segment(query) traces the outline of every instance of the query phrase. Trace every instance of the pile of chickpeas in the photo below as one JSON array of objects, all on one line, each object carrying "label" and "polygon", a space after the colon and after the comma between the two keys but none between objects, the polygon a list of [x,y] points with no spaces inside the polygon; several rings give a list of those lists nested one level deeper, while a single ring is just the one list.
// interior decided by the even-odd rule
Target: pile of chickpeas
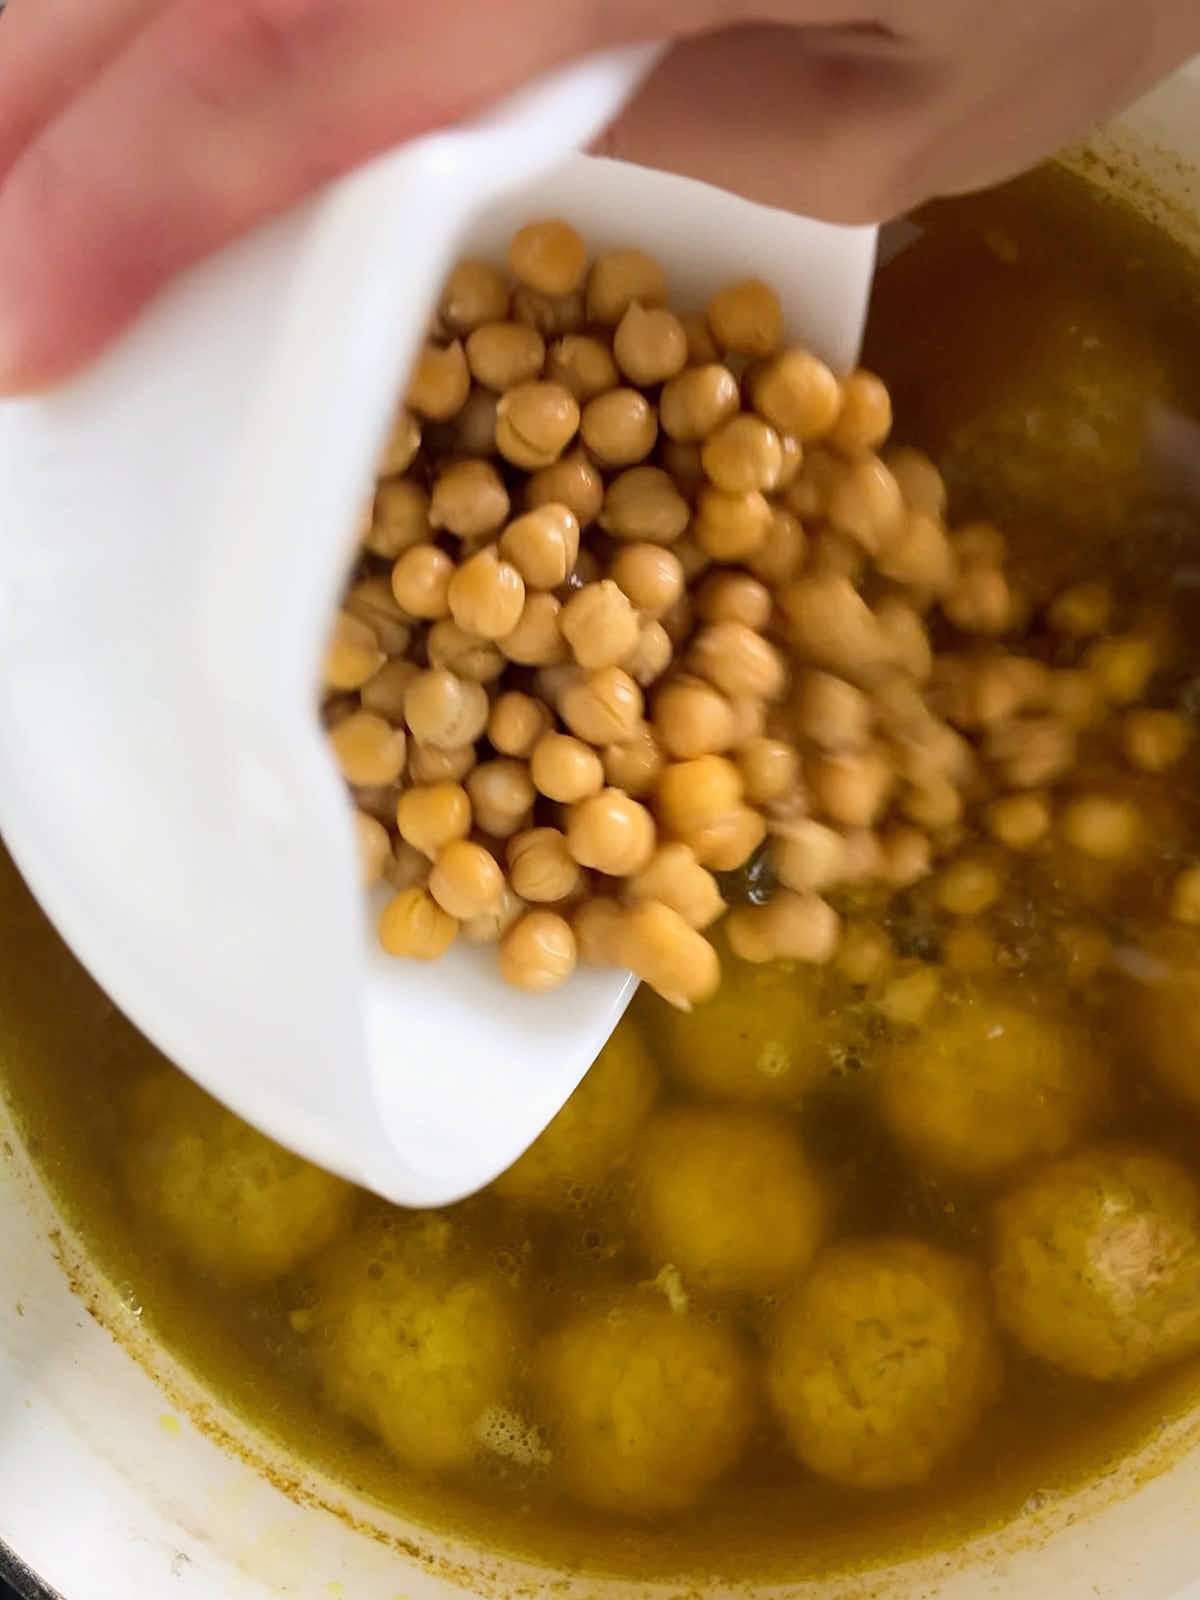
[{"label": "pile of chickpeas", "polygon": [[[1153,636],[1110,634],[1112,596],[1102,583],[1064,591],[1040,619],[1006,571],[1005,537],[991,524],[948,525],[946,487],[931,460],[911,448],[885,449],[893,414],[884,383],[863,369],[841,379],[809,350],[785,346],[779,297],[757,279],[729,284],[699,313],[672,311],[660,265],[636,248],[590,254],[564,220],[527,224],[509,244],[507,272],[486,260],[463,260],[451,273],[382,461],[355,568],[325,654],[323,721],[353,799],[364,881],[394,890],[378,921],[382,947],[399,958],[438,959],[457,938],[496,945],[504,978],[527,991],[555,989],[580,961],[624,966],[685,1010],[716,991],[721,966],[707,933],[722,918],[730,949],[741,959],[830,962],[843,946],[842,922],[828,895],[856,884],[900,891],[931,875],[941,909],[974,917],[1000,892],[995,865],[965,845],[967,823],[1005,849],[1027,852],[1056,827],[1075,849],[1109,861],[1135,848],[1141,821],[1130,801],[1090,792],[1051,797],[1071,774],[1081,731],[1119,714],[1129,763],[1160,772],[1183,752],[1188,726],[1171,711],[1135,710],[1160,659]],[[1176,915],[1200,921],[1200,870],[1176,886]],[[751,864],[757,891],[734,904],[729,878]],[[1043,646],[1048,636],[1069,644],[1064,667]]]}]

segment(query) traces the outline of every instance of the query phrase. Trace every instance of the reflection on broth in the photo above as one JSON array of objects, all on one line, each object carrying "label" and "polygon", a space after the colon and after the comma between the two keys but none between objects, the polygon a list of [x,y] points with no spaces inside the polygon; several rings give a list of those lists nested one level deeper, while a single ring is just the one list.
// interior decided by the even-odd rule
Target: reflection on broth
[{"label": "reflection on broth", "polygon": [[[1200,742],[1191,737],[1200,706],[1199,279],[1146,227],[1059,174],[1041,174],[993,195],[931,208],[880,277],[865,357],[893,388],[900,442],[930,451],[947,477],[953,521],[992,517],[1007,531],[1010,569],[1030,603],[1020,669],[971,656],[947,624],[932,687],[941,712],[982,754],[992,788],[968,795],[968,826],[931,818],[938,862],[903,889],[839,888],[842,940],[828,966],[739,962],[723,947],[723,987],[689,1016],[644,989],[585,1083],[536,1146],[486,1193],[437,1215],[401,1214],[275,1150],[162,1064],[71,962],[6,866],[0,935],[3,1072],[36,1158],[99,1260],[133,1291],[145,1321],[245,1415],[400,1511],[536,1557],[640,1575],[693,1571],[801,1576],[953,1541],[1102,1466],[1195,1392],[1200,1341]],[[916,455],[891,458],[911,503],[939,490]],[[1034,682],[1054,685],[1054,713],[1011,714]],[[765,890],[758,867],[722,887],[754,904]]]}]

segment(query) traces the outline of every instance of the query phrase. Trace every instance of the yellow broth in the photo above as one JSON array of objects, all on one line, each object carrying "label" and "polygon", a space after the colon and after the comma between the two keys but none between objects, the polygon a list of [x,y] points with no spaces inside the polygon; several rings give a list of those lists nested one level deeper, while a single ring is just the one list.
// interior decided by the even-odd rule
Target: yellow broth
[{"label": "yellow broth", "polygon": [[[648,1522],[585,1509],[566,1491],[553,1465],[519,1466],[483,1449],[463,1471],[415,1473],[331,1403],[314,1358],[329,1261],[386,1209],[365,1197],[322,1256],[260,1289],[232,1289],[187,1263],[127,1179],[130,1088],[158,1059],[68,956],[6,862],[0,877],[0,1048],[4,1079],[33,1154],[80,1235],[148,1327],[241,1414],[369,1494],[411,1516],[544,1560],[645,1576],[693,1571],[792,1576],[842,1569],[955,1540],[1010,1517],[1033,1497],[1096,1474],[1196,1392],[1198,1372],[1186,1364],[1129,1387],[1067,1377],[1005,1345],[1004,1393],[954,1458],[920,1487],[876,1493],[840,1488],[799,1467],[763,1407],[739,1465],[686,1511]],[[1010,534],[1014,568],[1039,605],[1064,583],[1101,575],[1115,579],[1122,626],[1151,628],[1171,641],[1149,703],[1199,711],[1200,484],[1188,481],[1170,441],[1200,415],[1200,282],[1192,265],[1149,227],[1060,173],[1048,171],[989,196],[934,206],[878,280],[865,358],[893,388],[900,438],[929,450],[947,472],[956,517],[994,515]],[[1092,1122],[1165,1151],[1200,1175],[1196,1124],[1147,1076],[1138,1046],[1110,1025],[1125,979],[1100,974],[1080,983],[1063,930],[1099,929],[1117,945],[1164,923],[1171,877],[1200,855],[1200,747],[1164,777],[1131,774],[1104,731],[1083,743],[1079,776],[1135,799],[1151,828],[1136,871],[1111,872],[1056,845],[1003,860],[1003,894],[974,924],[987,939],[987,980],[945,965],[968,957],[923,884],[889,904],[842,894],[840,909],[886,928],[903,971],[933,967],[950,997],[981,992],[983,1004],[1028,1003],[1112,1062],[1116,1090]],[[983,1259],[996,1184],[935,1174],[902,1154],[878,1115],[878,1064],[904,1032],[881,1014],[877,989],[783,967],[733,968],[729,991],[688,1022],[644,992],[622,1028],[644,1040],[664,1081],[658,1107],[689,1103],[688,1064],[720,1076],[740,1049],[738,1002],[756,1030],[783,1034],[800,985],[820,1016],[806,1023],[815,1065],[802,1093],[765,1096],[769,1116],[798,1133],[831,1199],[836,1236],[911,1235]],[[465,1262],[515,1297],[529,1344],[572,1313],[634,1285],[665,1303],[679,1286],[638,1251],[638,1199],[621,1162],[593,1189],[581,1185],[550,1212],[498,1187],[448,1214]],[[693,1309],[758,1348],[772,1299],[692,1293]],[[1140,447],[1150,410],[1160,451]]]}]

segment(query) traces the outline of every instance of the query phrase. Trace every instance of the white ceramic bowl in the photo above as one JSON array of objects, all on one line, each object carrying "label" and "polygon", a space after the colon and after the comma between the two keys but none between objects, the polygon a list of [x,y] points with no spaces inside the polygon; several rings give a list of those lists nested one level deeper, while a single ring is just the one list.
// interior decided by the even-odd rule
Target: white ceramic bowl
[{"label": "white ceramic bowl", "polygon": [[[0,1535],[35,1574],[70,1600],[275,1600],[450,1600],[450,1596],[554,1593],[561,1600],[630,1597],[630,1585],[520,1566],[402,1523],[289,1460],[231,1417],[141,1332],[135,1309],[97,1278],[61,1226],[10,1125],[0,1131],[12,1156],[0,1163],[0,1284]],[[788,1585],[791,1600],[1200,1600],[1200,1407],[1174,1423],[1103,1481],[1031,1509],[1000,1533],[979,1538],[952,1554],[930,1556],[849,1582]],[[1200,251],[1200,69],[1198,63],[1088,145],[1113,186],[1158,209],[1160,219]],[[666,1599],[677,1585],[650,1591]],[[71,1293],[64,1263],[81,1293]]]}]

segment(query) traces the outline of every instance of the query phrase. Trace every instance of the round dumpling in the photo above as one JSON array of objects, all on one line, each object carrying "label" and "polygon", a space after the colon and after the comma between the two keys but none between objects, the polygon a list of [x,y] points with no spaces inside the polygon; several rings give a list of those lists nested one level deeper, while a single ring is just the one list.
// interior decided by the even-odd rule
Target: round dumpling
[{"label": "round dumpling", "polygon": [[328,1396],[335,1407],[379,1435],[401,1461],[423,1471],[441,1471],[466,1466],[481,1448],[489,1415],[505,1404],[522,1345],[510,1293],[492,1274],[470,1265],[458,1253],[452,1223],[439,1215],[418,1213],[376,1221],[346,1252],[336,1252],[310,1318],[314,1356]]},{"label": "round dumpling", "polygon": [[493,1191],[522,1204],[558,1209],[570,1198],[600,1185],[628,1156],[657,1093],[658,1078],[641,1033],[630,1019],[620,1024],[575,1092],[530,1148],[494,1183]]},{"label": "round dumpling", "polygon": [[545,1339],[535,1362],[542,1419],[548,1429],[565,1481],[579,1500],[593,1507],[629,1517],[648,1518],[687,1509],[738,1460],[755,1416],[752,1367],[740,1343],[730,1332],[654,1301],[631,1295],[576,1318]]},{"label": "round dumpling", "polygon": [[1091,1038],[1054,1015],[1017,1004],[984,988],[960,1003],[949,1004],[918,1031],[892,1045],[881,1062],[879,1089],[882,1114],[896,1141],[920,1164],[949,1175],[986,1179],[998,1177],[1028,1161],[1062,1154],[1104,1111],[1109,1087],[1109,1071]]},{"label": "round dumpling", "polygon": [[794,1278],[810,1261],[822,1236],[829,1211],[828,1200],[793,1131],[776,1116],[743,1107],[695,1106],[667,1109],[650,1122],[634,1162],[637,1225],[642,1251],[652,1266],[673,1265],[687,1287],[709,1292],[757,1294],[773,1292]]},{"label": "round dumpling", "polygon": [[1071,1156],[1046,1168],[999,1202],[995,1216],[993,1285],[999,1317],[1016,1339],[1031,1354],[1070,1373],[1097,1380],[1131,1380],[1200,1350],[1200,1190],[1191,1175],[1173,1159],[1132,1146],[1102,1146]]},{"label": "round dumpling", "polygon": [[777,1316],[770,1333],[766,1388],[793,1453],[812,1470],[850,1488],[877,1490],[920,1484],[969,1436],[998,1387],[999,1361],[982,1279],[968,1263],[919,1241],[899,1239],[844,1243],[829,1248]]},{"label": "round dumpling", "polygon": [[225,1285],[253,1286],[279,1279],[326,1245],[347,1222],[357,1194],[351,1185],[290,1153],[247,1125],[181,1074],[164,1067],[137,1080],[131,1093],[128,1138],[123,1154],[123,1176],[133,1204],[158,1226],[173,1248],[195,1268]]}]

